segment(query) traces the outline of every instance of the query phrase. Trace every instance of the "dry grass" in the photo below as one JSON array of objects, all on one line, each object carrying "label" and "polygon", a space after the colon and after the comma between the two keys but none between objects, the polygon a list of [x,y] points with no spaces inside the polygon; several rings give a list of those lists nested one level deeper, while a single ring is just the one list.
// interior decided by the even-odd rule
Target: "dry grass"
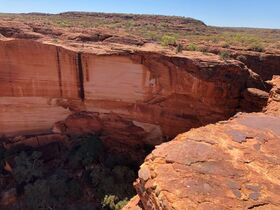
[{"label": "dry grass", "polygon": [[67,29],[105,29],[113,31],[115,33],[122,32],[141,37],[150,41],[162,42],[165,37],[174,37],[178,40],[187,40],[188,43],[197,45],[202,44],[207,44],[226,48],[235,47],[241,47],[258,51],[262,51],[266,48],[271,48],[280,49],[280,30],[266,29],[234,28],[230,28],[208,27],[202,22],[194,19],[178,17],[156,16],[121,14],[84,13],[64,13],[57,15],[35,14],[0,14],[0,19],[6,19],[19,21],[23,21],[28,24],[38,24],[45,27],[53,27]]}]

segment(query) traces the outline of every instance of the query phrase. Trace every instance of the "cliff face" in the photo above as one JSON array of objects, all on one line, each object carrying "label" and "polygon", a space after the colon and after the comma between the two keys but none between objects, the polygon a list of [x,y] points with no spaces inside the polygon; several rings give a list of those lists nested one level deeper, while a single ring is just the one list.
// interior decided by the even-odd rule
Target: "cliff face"
[{"label": "cliff face", "polygon": [[280,209],[279,184],[279,164],[280,159],[279,146],[280,135],[279,90],[280,86],[279,79],[275,77],[273,81],[274,87],[271,92],[269,103],[264,113],[239,114],[227,121],[221,122],[192,130],[186,133],[177,136],[173,141],[161,145],[154,150],[146,159],[139,172],[139,178],[135,184],[139,196],[145,209],[246,209]]},{"label": "cliff face", "polygon": [[[241,209],[266,208],[277,209],[279,205],[278,168],[274,165],[278,162],[279,118],[279,88],[275,85],[270,95],[269,105],[265,113],[240,114],[227,121],[209,125],[205,127],[201,126],[230,118],[239,111],[259,111],[267,101],[268,93],[258,89],[264,84],[259,76],[247,68],[243,63],[233,60],[224,61],[215,55],[207,55],[197,52],[189,52],[179,55],[144,49],[100,51],[90,50],[79,51],[75,48],[58,46],[25,40],[8,40],[0,42],[0,134],[12,137],[22,135],[26,137],[14,138],[14,142],[33,146],[42,145],[55,141],[66,141],[67,135],[81,135],[89,133],[98,134],[105,145],[110,150],[128,154],[136,160],[142,160],[147,148],[160,144],[185,131],[190,131],[180,135],[173,141],[161,145],[147,157],[139,172],[139,178],[135,184],[139,196],[133,200],[135,205],[141,200],[145,209],[187,209],[225,209],[232,208]],[[279,83],[277,78],[274,83]],[[189,130],[197,127],[201,128]]]},{"label": "cliff face", "polygon": [[[131,52],[100,53],[78,52],[74,49],[65,49],[61,47],[32,41],[20,40],[0,41],[0,81],[0,126],[1,134],[10,136],[23,135],[32,135],[52,132],[66,134],[72,134],[90,132],[102,133],[102,137],[108,145],[115,143],[129,145],[135,147],[146,144],[155,145],[180,133],[189,129],[228,118],[239,110],[243,98],[242,94],[247,88],[259,83],[242,63],[234,61],[225,62],[214,55],[210,56],[193,54],[179,56],[139,50]],[[251,110],[258,109],[254,105]]]},{"label": "cliff face", "polygon": [[241,59],[244,64],[245,64],[256,73],[260,75],[264,81],[272,79],[273,75],[279,75],[280,73],[280,67],[279,69],[280,63],[280,56],[278,55],[269,54],[259,53],[237,53],[237,54],[245,56],[243,60]]},{"label": "cliff face", "polygon": [[0,75],[1,80],[0,87],[0,122],[1,134],[9,135],[30,134],[49,132],[53,123],[65,117],[71,113],[57,104],[57,98],[79,99],[78,90],[78,79],[76,69],[76,54],[58,47],[27,41],[15,41],[4,41],[0,42],[0,64],[1,68]]}]

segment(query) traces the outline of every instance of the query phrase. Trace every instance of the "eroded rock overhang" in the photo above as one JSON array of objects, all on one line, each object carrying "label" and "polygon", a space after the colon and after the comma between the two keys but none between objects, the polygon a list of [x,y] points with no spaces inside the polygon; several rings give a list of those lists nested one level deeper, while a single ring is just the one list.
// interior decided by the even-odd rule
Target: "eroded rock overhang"
[{"label": "eroded rock overhang", "polygon": [[[101,133],[102,139],[108,144],[118,143],[120,145],[140,146],[144,144],[156,145],[192,128],[226,119],[243,109],[242,105],[246,100],[243,93],[250,88],[260,87],[262,81],[248,70],[246,66],[235,60],[224,61],[215,55],[207,55],[196,53],[184,55],[179,55],[140,50],[135,50],[131,52],[115,52],[103,54],[93,52],[81,52],[76,49],[67,49],[63,47],[26,40],[9,40],[0,42],[0,134],[9,136],[47,134],[55,132],[67,134],[91,132]],[[266,97],[260,99],[261,103],[248,103],[251,111],[259,110],[265,101]]]}]

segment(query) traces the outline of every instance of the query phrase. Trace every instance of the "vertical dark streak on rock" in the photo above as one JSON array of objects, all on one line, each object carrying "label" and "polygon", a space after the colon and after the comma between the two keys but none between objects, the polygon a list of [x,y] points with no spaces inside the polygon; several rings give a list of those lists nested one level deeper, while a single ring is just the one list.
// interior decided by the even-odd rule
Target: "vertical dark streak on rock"
[{"label": "vertical dark streak on rock", "polygon": [[90,80],[89,72],[88,68],[88,64],[87,59],[84,59],[85,65],[86,79],[87,82],[91,81]]},{"label": "vertical dark streak on rock", "polygon": [[60,62],[59,49],[60,48],[56,47],[56,51],[57,65],[58,77],[59,81],[59,85],[60,97],[64,96],[63,95],[62,86],[62,80],[61,67]]},{"label": "vertical dark streak on rock", "polygon": [[12,75],[11,68],[9,68],[9,74],[8,72],[9,76],[9,84],[11,89],[12,95],[12,96],[16,96],[15,93],[13,84],[13,80]]},{"label": "vertical dark streak on rock", "polygon": [[85,98],[84,89],[84,80],[83,69],[81,52],[78,52],[77,57],[77,66],[78,80],[79,96],[80,97],[83,102]]},{"label": "vertical dark streak on rock", "polygon": [[170,68],[167,64],[169,76],[170,87],[172,88],[173,86],[173,81],[172,68]]}]

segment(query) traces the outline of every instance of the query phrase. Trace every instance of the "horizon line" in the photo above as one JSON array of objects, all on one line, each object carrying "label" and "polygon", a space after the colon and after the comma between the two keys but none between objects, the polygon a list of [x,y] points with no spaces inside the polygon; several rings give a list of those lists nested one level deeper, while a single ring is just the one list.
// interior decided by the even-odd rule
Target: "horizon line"
[{"label": "horizon line", "polygon": [[74,11],[70,11],[52,12],[35,12],[37,11],[31,12],[1,12],[0,10],[0,15],[3,14],[23,14],[28,15],[28,14],[55,15],[60,15],[66,13],[92,13],[107,14],[126,15],[134,15],[153,16],[173,17],[175,17],[189,19],[191,19],[202,22],[203,23],[207,26],[210,27],[227,28],[236,29],[252,29],[271,30],[280,30],[280,26],[279,28],[266,27],[262,27],[244,26],[239,26],[219,25],[213,25],[209,24],[209,25],[205,22],[208,22],[194,17],[185,16],[173,15],[162,14],[142,13],[130,13],[114,12],[110,12],[90,11],[82,11],[76,10],[78,11],[72,10]]}]

